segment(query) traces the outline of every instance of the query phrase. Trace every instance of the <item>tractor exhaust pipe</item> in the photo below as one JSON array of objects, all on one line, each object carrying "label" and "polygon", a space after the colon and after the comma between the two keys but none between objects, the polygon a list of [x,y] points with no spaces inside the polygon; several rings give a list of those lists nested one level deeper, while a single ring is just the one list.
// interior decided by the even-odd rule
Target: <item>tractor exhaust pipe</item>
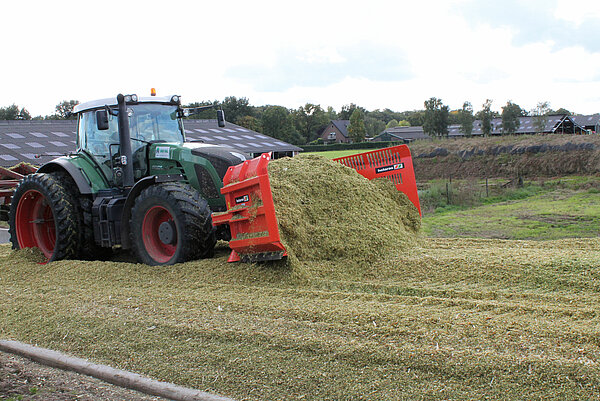
[{"label": "tractor exhaust pipe", "polygon": [[123,167],[123,187],[133,187],[134,183],[134,176],[132,158],[131,142],[129,124],[125,97],[122,93],[117,96],[118,108],[118,118],[119,138],[121,158],[120,162]]}]

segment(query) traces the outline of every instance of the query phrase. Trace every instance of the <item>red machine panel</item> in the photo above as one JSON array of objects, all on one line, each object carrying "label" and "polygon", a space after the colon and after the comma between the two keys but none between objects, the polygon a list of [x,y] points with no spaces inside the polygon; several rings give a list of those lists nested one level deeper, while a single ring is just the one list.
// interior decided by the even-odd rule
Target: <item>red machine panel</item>
[{"label": "red machine panel", "polygon": [[223,180],[224,186],[221,191],[225,197],[227,205],[227,211],[222,213],[212,213],[213,225],[229,224],[232,237],[229,243],[232,253],[227,261],[259,261],[280,259],[287,255],[284,247],[281,243],[267,169],[270,156],[266,153],[261,156],[229,168]]},{"label": "red machine panel", "polygon": [[404,145],[391,147],[334,159],[334,160],[354,169],[360,174],[371,180],[377,178],[386,178],[393,182],[398,190],[405,193],[421,214],[420,204],[417,189],[411,154],[408,146]]}]

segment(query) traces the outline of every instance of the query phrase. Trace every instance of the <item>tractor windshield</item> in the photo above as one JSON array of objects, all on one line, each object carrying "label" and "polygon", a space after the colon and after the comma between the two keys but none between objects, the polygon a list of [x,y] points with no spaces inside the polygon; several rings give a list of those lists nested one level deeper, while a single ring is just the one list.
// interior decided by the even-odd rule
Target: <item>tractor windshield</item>
[{"label": "tractor windshield", "polygon": [[[127,106],[129,117],[131,138],[149,142],[154,141],[174,142],[183,143],[184,138],[177,112],[177,106],[171,105],[145,103],[147,104],[129,105]],[[140,144],[136,146],[132,142],[132,148],[138,148]]]}]

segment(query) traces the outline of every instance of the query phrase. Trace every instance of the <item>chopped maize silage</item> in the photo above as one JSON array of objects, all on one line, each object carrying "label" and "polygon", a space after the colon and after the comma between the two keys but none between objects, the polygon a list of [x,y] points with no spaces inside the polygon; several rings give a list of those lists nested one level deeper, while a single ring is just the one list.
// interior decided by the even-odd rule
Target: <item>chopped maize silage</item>
[{"label": "chopped maize silage", "polygon": [[371,181],[358,174],[355,170],[317,155],[301,155],[297,157],[279,159],[270,162],[268,168],[272,192],[282,241],[292,259],[301,261],[342,260],[361,264],[399,253],[415,245],[420,229],[420,215],[404,193],[397,191],[394,185],[385,178]]}]

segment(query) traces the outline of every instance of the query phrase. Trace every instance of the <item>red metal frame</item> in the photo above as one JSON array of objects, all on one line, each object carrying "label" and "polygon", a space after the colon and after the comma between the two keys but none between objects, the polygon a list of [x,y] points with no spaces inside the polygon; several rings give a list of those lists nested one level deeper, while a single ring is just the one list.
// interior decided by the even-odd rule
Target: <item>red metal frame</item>
[{"label": "red metal frame", "polygon": [[417,189],[412,159],[408,146],[404,145],[391,147],[377,150],[344,157],[337,158],[333,160],[354,169],[360,174],[370,180],[377,178],[386,178],[396,185],[397,190],[405,193],[421,214],[420,204]]},{"label": "red metal frame", "polygon": [[229,168],[223,179],[224,186],[220,192],[225,196],[227,207],[227,212],[212,214],[213,225],[229,224],[232,238],[229,243],[232,252],[228,260],[230,262],[243,260],[254,261],[280,259],[288,254],[281,242],[267,169],[270,156],[266,153],[261,156]]}]

